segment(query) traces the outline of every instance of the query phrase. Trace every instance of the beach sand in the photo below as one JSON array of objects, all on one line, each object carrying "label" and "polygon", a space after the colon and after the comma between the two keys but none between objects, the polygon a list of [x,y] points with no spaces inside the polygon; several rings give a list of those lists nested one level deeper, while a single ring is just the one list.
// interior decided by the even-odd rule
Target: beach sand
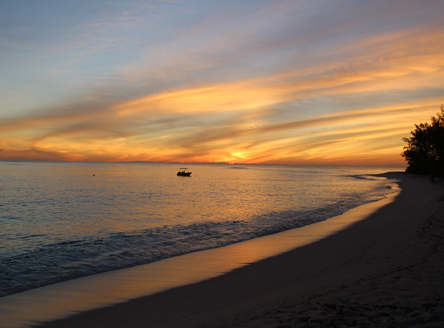
[{"label": "beach sand", "polygon": [[110,306],[75,314],[68,318],[46,323],[44,327],[275,327],[444,327],[444,191],[440,184],[431,184],[428,179],[397,173],[386,173],[386,177],[400,179],[399,184],[402,190],[396,200],[365,219],[324,239],[288,252],[241,267],[221,276]]}]

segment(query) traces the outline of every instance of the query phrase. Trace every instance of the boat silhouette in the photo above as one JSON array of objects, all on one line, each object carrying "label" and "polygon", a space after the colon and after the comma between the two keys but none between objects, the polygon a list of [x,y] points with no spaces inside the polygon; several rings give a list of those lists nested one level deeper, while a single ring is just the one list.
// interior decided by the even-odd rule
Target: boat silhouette
[{"label": "boat silhouette", "polygon": [[177,174],[177,176],[190,176],[192,172],[188,172],[188,170],[187,172],[188,168],[180,168]]}]

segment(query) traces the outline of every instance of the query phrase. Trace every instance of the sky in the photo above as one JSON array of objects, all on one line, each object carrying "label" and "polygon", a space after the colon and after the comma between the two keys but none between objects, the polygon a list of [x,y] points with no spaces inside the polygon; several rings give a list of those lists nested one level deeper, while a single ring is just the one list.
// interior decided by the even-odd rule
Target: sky
[{"label": "sky", "polygon": [[404,166],[402,137],[409,137],[414,124],[429,121],[444,102],[444,1],[380,0],[244,0],[166,1],[80,0],[0,0],[0,160],[117,162],[134,161],[201,163],[213,162],[300,165],[329,165]]}]

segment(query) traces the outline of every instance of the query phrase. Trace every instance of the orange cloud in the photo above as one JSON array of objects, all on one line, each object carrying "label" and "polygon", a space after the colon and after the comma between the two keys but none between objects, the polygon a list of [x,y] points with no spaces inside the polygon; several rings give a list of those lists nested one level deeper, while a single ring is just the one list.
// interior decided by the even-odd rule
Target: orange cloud
[{"label": "orange cloud", "polygon": [[431,32],[419,28],[388,33],[351,42],[324,55],[314,54],[320,63],[303,66],[296,59],[288,61],[284,69],[254,77],[235,78],[221,82],[206,81],[195,85],[189,84],[150,93],[129,100],[115,99],[95,102],[95,97],[80,97],[81,101],[53,108],[47,112],[0,121],[0,159],[5,160],[123,161],[144,160],[149,161],[277,163],[288,164],[365,164],[404,163],[400,155],[403,144],[401,138],[408,135],[414,123],[428,120],[442,102],[442,86],[444,82],[444,32],[439,30]]}]

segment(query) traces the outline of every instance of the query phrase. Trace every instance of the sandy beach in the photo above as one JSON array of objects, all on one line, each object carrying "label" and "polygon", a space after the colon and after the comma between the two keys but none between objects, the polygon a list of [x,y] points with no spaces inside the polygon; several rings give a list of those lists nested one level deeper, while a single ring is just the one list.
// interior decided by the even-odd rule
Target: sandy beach
[{"label": "sandy beach", "polygon": [[123,303],[75,314],[68,318],[51,322],[39,327],[335,327],[347,326],[368,327],[444,327],[444,191],[440,184],[431,184],[428,179],[397,173],[388,173],[384,176],[398,179],[402,191],[396,200],[365,219],[340,232],[319,241],[270,258],[247,265],[215,278],[169,290]]}]

